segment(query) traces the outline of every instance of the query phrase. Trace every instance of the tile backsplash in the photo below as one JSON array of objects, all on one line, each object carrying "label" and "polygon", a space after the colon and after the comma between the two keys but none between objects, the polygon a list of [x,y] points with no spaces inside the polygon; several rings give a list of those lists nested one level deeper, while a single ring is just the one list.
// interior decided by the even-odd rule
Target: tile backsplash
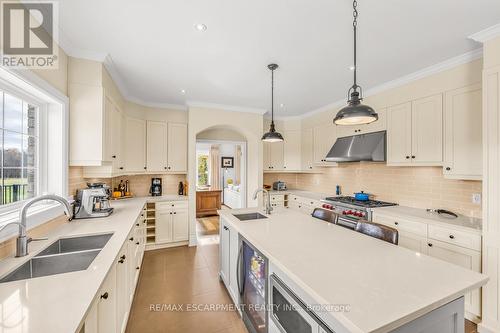
[{"label": "tile backsplash", "polygon": [[335,194],[336,185],[341,185],[343,195],[351,195],[355,192],[363,191],[374,195],[375,199],[386,201],[396,202],[401,205],[419,208],[444,208],[467,216],[482,217],[482,206],[472,203],[472,193],[482,193],[482,182],[446,179],[443,176],[441,167],[390,167],[380,163],[361,162],[341,164],[337,167],[332,167],[319,169],[321,174],[264,174],[264,184],[270,184],[277,180],[285,181],[289,188],[326,193]]}]

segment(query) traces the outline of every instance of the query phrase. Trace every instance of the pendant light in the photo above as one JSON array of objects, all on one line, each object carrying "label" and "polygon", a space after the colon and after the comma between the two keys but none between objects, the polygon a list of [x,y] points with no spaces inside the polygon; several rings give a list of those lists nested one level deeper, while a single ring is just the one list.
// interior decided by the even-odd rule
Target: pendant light
[{"label": "pendant light", "polygon": [[277,133],[275,129],[274,118],[274,70],[276,70],[279,66],[276,64],[269,64],[268,67],[271,71],[271,119],[270,130],[262,136],[262,141],[267,142],[280,142],[284,141],[284,139],[282,135],[278,132]]},{"label": "pendant light", "polygon": [[353,11],[354,51],[354,83],[348,92],[348,105],[343,108],[339,111],[334,119],[334,123],[337,125],[354,125],[367,124],[378,120],[378,114],[369,106],[361,104],[362,96],[362,88],[357,85],[357,66],[356,62],[357,40],[357,19],[358,15],[357,6],[357,1],[353,0]]}]

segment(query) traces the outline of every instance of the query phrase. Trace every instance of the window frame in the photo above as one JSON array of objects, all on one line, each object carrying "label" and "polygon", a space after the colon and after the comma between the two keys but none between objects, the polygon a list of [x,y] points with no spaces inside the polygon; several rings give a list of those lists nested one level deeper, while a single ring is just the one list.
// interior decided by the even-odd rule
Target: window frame
[{"label": "window frame", "polygon": [[[210,169],[211,171],[210,162],[210,156],[209,151],[202,150],[198,150],[196,153],[196,186],[208,186],[210,182]],[[207,156],[207,184],[203,185],[201,185],[198,183],[199,177],[198,167],[199,157],[202,156]]]},{"label": "window frame", "polygon": [[[47,133],[46,118],[46,103],[35,97],[13,87],[3,80],[0,79],[0,93],[6,93],[12,96],[37,107],[38,111],[37,118],[37,143],[36,166],[37,174],[35,186],[36,187],[35,194],[36,192],[35,198],[45,191],[42,185],[47,180],[42,178],[47,176],[46,169],[47,151],[46,146],[41,144],[42,140],[46,143],[44,139]],[[12,211],[20,209],[31,198],[3,205],[0,205],[0,216],[11,213]],[[4,107],[4,99],[2,98],[2,107]]]}]

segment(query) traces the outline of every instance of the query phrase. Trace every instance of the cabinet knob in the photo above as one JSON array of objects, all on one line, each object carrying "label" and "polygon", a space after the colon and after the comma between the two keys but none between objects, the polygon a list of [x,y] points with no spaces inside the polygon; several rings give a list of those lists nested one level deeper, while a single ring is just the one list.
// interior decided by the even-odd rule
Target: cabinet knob
[{"label": "cabinet knob", "polygon": [[168,170],[172,169],[170,168],[172,167],[168,166]]},{"label": "cabinet knob", "polygon": [[132,237],[128,239],[131,241],[133,241],[135,239]]},{"label": "cabinet knob", "polygon": [[414,155],[412,155],[411,158],[414,159],[417,157]]},{"label": "cabinet knob", "polygon": [[137,265],[136,270],[139,270],[141,268],[138,266]]},{"label": "cabinet knob", "polygon": [[224,230],[228,230],[228,227],[226,226],[224,226]]},{"label": "cabinet knob", "polygon": [[312,169],[312,166],[309,166],[309,169]]},{"label": "cabinet knob", "polygon": [[168,213],[171,215],[172,215],[172,212]]},{"label": "cabinet knob", "polygon": [[123,167],[119,167],[120,171],[121,170],[125,169]]},{"label": "cabinet knob", "polygon": [[286,169],[286,166],[282,167],[285,169]]},{"label": "cabinet knob", "polygon": [[125,254],[124,256],[123,254],[120,258],[121,260],[125,260],[126,258]]},{"label": "cabinet knob", "polygon": [[145,170],[148,168],[145,166],[144,169]]},{"label": "cabinet knob", "polygon": [[167,168],[168,167],[164,167],[165,171]]},{"label": "cabinet knob", "polygon": [[173,214],[176,214],[176,212],[173,212]]},{"label": "cabinet knob", "polygon": [[124,260],[122,259],[121,258],[118,262],[122,264],[123,262],[124,264]]},{"label": "cabinet knob", "polygon": [[136,226],[139,226],[139,223],[136,223]]},{"label": "cabinet knob", "polygon": [[432,243],[428,243],[428,246],[431,247],[434,245]]},{"label": "cabinet knob", "polygon": [[454,239],[456,237],[453,235],[449,235],[450,240],[451,239]]},{"label": "cabinet knob", "polygon": [[102,299],[108,299],[109,295],[108,292],[106,292],[99,297]]},{"label": "cabinet knob", "polygon": [[399,222],[395,221],[397,222],[394,222],[395,225],[399,225]]},{"label": "cabinet knob", "polygon": [[411,156],[406,156],[406,159],[409,159],[410,157]]},{"label": "cabinet knob", "polygon": [[139,242],[134,243],[137,245],[138,245],[141,243]]},{"label": "cabinet knob", "polygon": [[449,171],[452,169],[450,167],[446,167],[446,170]]},{"label": "cabinet knob", "polygon": [[112,155],[112,158],[115,159],[116,157],[116,155]]}]

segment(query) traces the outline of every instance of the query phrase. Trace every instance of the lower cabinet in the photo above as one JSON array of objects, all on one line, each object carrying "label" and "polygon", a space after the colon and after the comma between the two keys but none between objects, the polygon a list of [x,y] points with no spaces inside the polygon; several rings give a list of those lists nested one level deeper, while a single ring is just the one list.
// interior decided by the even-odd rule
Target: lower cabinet
[{"label": "lower cabinet", "polygon": [[157,243],[169,243],[187,241],[189,237],[189,230],[187,202],[162,202],[160,203],[156,203],[155,237]]},{"label": "lower cabinet", "polygon": [[301,197],[294,195],[289,195],[288,198],[287,207],[290,208],[300,211],[306,214],[311,215],[315,208],[319,208],[322,205],[320,201],[303,197]]},{"label": "lower cabinet", "polygon": [[140,217],[136,222],[127,239],[120,250],[98,293],[97,294],[84,322],[84,333],[121,333],[125,332],[129,315],[130,308],[133,299],[142,261],[145,241],[145,229],[143,221],[144,217]]},{"label": "lower cabinet", "polygon": [[220,220],[221,226],[220,231],[219,265],[220,269],[219,274],[220,278],[225,285],[234,303],[239,305],[239,294],[237,278],[237,270],[239,251],[239,236],[238,232],[231,228],[231,226],[225,222],[222,217]]}]

